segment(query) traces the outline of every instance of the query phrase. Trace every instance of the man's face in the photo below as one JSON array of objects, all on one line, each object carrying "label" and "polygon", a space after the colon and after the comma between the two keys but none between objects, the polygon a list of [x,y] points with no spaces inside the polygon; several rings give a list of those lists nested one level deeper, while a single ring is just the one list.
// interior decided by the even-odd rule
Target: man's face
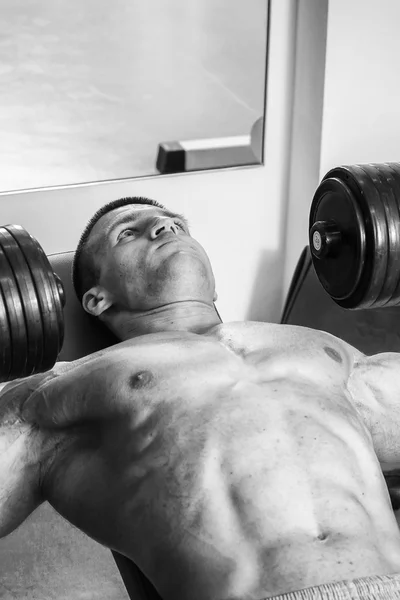
[{"label": "man's face", "polygon": [[100,269],[99,284],[111,294],[112,302],[116,308],[145,311],[179,301],[194,300],[210,303],[214,300],[215,283],[209,259],[203,248],[189,233],[186,223],[173,214],[149,205],[127,205],[109,212],[99,219],[91,232],[90,241],[96,243],[101,250],[95,258]]}]

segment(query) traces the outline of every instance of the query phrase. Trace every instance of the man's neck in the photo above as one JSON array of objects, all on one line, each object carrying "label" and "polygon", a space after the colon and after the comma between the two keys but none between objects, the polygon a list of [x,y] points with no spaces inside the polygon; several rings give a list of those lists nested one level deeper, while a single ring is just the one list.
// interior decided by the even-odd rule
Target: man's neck
[{"label": "man's neck", "polygon": [[221,324],[221,320],[213,304],[211,305],[196,301],[184,301],[169,304],[146,312],[125,313],[116,325],[118,338],[123,341],[143,335],[155,333],[183,331],[201,334],[205,333],[217,325]]}]

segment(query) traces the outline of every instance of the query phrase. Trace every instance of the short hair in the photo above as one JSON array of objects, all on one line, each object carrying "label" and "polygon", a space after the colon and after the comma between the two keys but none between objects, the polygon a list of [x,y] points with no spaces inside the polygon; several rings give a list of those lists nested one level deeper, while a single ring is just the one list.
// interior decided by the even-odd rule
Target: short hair
[{"label": "short hair", "polygon": [[166,211],[166,208],[160,203],[154,200],[143,197],[125,197],[110,202],[99,209],[91,218],[82,233],[74,256],[72,268],[72,278],[74,289],[80,303],[86,291],[98,283],[98,279],[100,274],[99,266],[95,262],[94,257],[97,249],[90,245],[89,238],[93,228],[100,218],[109,212],[120,207],[127,205],[151,205]]}]

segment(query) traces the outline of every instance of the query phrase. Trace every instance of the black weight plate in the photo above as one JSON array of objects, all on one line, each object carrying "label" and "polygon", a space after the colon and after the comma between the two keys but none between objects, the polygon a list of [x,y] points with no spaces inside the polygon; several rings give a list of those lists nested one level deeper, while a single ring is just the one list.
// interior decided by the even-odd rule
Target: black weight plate
[{"label": "black weight plate", "polygon": [[59,352],[59,330],[57,314],[54,309],[54,301],[51,286],[45,269],[43,265],[42,254],[44,253],[36,239],[32,236],[23,228],[17,225],[6,225],[9,231],[18,242],[20,248],[30,269],[40,307],[40,311],[42,319],[44,337],[42,362],[37,372],[45,372],[53,367],[57,359]]},{"label": "black weight plate", "polygon": [[12,352],[11,367],[8,376],[9,380],[17,379],[24,376],[27,359],[27,334],[23,309],[20,296],[15,278],[6,253],[0,243],[0,261],[1,285],[4,302],[7,312],[10,329],[10,335]]},{"label": "black weight plate", "polygon": [[[397,207],[398,217],[396,212],[397,223],[397,227],[400,228],[400,174],[393,170],[392,165],[394,163],[385,163],[381,165],[380,164],[380,168],[385,170],[388,182],[393,191],[393,194],[395,198]],[[400,268],[399,266],[398,278],[398,282],[396,288],[393,293],[392,298],[386,306],[396,306],[400,304]]]},{"label": "black weight plate", "polygon": [[372,230],[370,237],[367,232],[366,243],[371,249],[370,256],[373,264],[372,275],[362,300],[358,303],[357,308],[373,308],[384,287],[386,277],[388,260],[388,238],[386,218],[386,214],[379,193],[372,180],[363,168],[363,165],[353,165],[351,169],[355,176],[363,192],[363,201],[364,205],[367,210],[366,217],[366,222]]},{"label": "black weight plate", "polygon": [[374,306],[390,306],[396,303],[396,291],[400,283],[400,212],[399,210],[400,188],[396,179],[396,174],[384,164],[373,164],[369,166],[369,173],[372,177],[373,171],[378,175],[380,181],[379,186],[380,197],[386,213],[387,227],[389,244],[388,249],[388,263],[386,280],[382,297],[378,298],[378,302]]},{"label": "black weight plate", "polygon": [[23,239],[26,254],[37,251],[37,257],[40,262],[42,270],[47,276],[52,291],[52,295],[54,303],[54,309],[57,316],[58,330],[58,354],[62,347],[64,336],[64,328],[63,305],[55,276],[50,263],[43,249],[37,240],[19,225],[6,225],[7,229],[12,233],[17,240],[17,243],[21,238],[21,249]]},{"label": "black weight plate", "polygon": [[53,295],[55,311],[56,311],[58,321],[59,341],[59,350],[60,352],[63,344],[64,336],[64,325],[63,308],[62,299],[59,291],[57,281],[49,260],[42,249],[42,259],[45,266],[46,264],[46,271],[48,275]]},{"label": "black weight plate", "polygon": [[375,186],[378,192],[380,200],[385,211],[386,219],[386,229],[388,242],[387,261],[387,269],[383,288],[373,307],[381,307],[386,305],[390,302],[397,287],[399,279],[400,255],[400,219],[398,205],[392,188],[388,179],[388,175],[382,165],[376,164],[362,165],[363,170],[369,175]]},{"label": "black weight plate", "polygon": [[44,333],[44,346],[42,363],[40,367],[39,371],[43,372],[52,368],[58,357],[60,345],[59,328],[58,317],[55,308],[52,290],[47,271],[47,258],[37,240],[21,227],[17,225],[8,225],[7,227],[18,240],[19,245],[31,270],[41,305],[41,310]]},{"label": "black weight plate", "polygon": [[4,382],[8,381],[12,366],[12,349],[11,332],[7,309],[4,298],[2,286],[4,275],[2,268],[4,261],[6,260],[0,247],[0,382]]},{"label": "black weight plate", "polygon": [[39,247],[39,252],[42,263],[43,270],[47,275],[49,283],[51,288],[53,300],[53,305],[55,313],[57,318],[58,330],[58,354],[62,347],[64,336],[64,328],[63,307],[61,297],[58,288],[57,282],[49,260],[40,245]]},{"label": "black weight plate", "polygon": [[331,177],[329,172],[322,181],[315,193],[310,212],[310,231],[315,221],[335,221],[341,233],[341,243],[340,252],[334,257],[325,257],[320,259],[313,256],[313,264],[321,283],[325,289],[338,304],[352,306],[354,297],[364,277],[365,265],[365,235],[362,216],[359,209],[357,195],[361,192],[353,183],[353,190],[343,179],[343,173],[339,170]]},{"label": "black weight plate", "polygon": [[40,311],[35,289],[29,268],[18,245],[12,236],[4,227],[0,227],[0,242],[7,257],[14,274],[16,280],[25,317],[25,323],[27,334],[27,360],[24,372],[24,376],[29,376],[36,372],[37,365],[41,363],[43,351],[43,331]]},{"label": "black weight plate", "polygon": [[400,176],[400,163],[396,162],[392,162],[394,163],[386,163],[390,168]]}]

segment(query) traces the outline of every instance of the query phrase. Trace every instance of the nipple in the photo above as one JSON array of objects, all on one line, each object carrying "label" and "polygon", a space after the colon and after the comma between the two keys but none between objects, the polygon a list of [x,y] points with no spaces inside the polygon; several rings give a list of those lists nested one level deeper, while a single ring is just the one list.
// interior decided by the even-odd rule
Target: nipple
[{"label": "nipple", "polygon": [[339,353],[334,349],[330,347],[326,346],[325,348],[324,346],[324,351],[331,359],[340,364],[344,361],[343,360]]},{"label": "nipple", "polygon": [[136,373],[132,375],[129,379],[129,383],[130,387],[136,390],[152,385],[154,382],[154,376],[151,372],[147,370],[143,370]]}]

